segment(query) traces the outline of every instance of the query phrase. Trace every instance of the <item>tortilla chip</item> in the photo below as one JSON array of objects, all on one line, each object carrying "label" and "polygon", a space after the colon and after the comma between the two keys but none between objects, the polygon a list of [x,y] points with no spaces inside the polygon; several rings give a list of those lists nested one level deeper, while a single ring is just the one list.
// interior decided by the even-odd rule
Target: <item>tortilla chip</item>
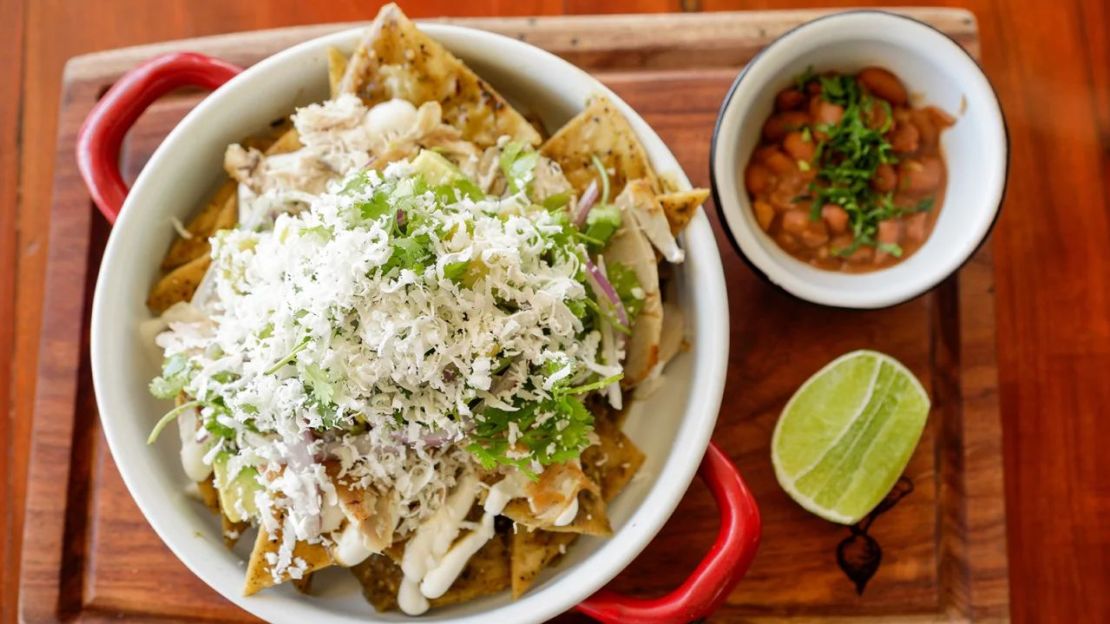
[{"label": "tortilla chip", "polygon": [[659,195],[658,199],[670,225],[671,232],[676,235],[684,230],[700,206],[707,200],[709,191],[705,189],[692,189],[692,190]]},{"label": "tortilla chip", "polygon": [[210,476],[207,480],[197,482],[197,487],[201,500],[208,509],[214,514],[220,513],[219,506],[219,495],[214,485],[214,476]]},{"label": "tortilla chip", "polygon": [[519,598],[534,582],[540,572],[564,553],[569,546],[577,539],[578,535],[574,533],[556,533],[539,530],[531,531],[521,527],[510,535],[510,567],[512,582],[512,595],[514,599]]},{"label": "tortilla chip", "polygon": [[607,170],[610,182],[610,199],[615,198],[630,179],[645,178],[650,181],[653,190],[658,190],[658,181],[642,146],[627,120],[607,98],[600,96],[593,99],[584,110],[555,133],[540,149],[541,154],[557,162],[577,192],[581,194],[598,175],[591,157],[596,155]]},{"label": "tortilla chip", "polygon": [[341,51],[334,47],[329,47],[327,51],[328,57],[328,73],[330,97],[333,99],[340,93],[339,88],[347,67],[347,58]]},{"label": "tortilla chip", "polygon": [[205,481],[197,482],[198,491],[206,507],[213,513],[219,515],[221,522],[221,533],[225,546],[230,550],[235,546],[241,536],[251,526],[246,522],[236,522],[231,520],[222,512],[218,490],[214,486],[214,474]]},{"label": "tortilla chip", "polygon": [[263,151],[268,156],[289,153],[300,149],[302,145],[299,140],[299,134],[295,128],[290,128],[278,137],[276,141]]},{"label": "tortilla chip", "polygon": [[586,449],[582,456],[583,469],[600,485],[603,500],[607,503],[613,500],[631,480],[641,467],[645,459],[645,455],[619,428],[605,420],[597,419],[595,423],[595,429],[599,439],[599,443]]},{"label": "tortilla chip", "polygon": [[591,491],[583,491],[578,494],[578,511],[576,516],[569,524],[561,526],[550,525],[544,526],[543,530],[558,533],[567,533],[593,535],[605,537],[609,536],[613,533],[607,513],[606,505],[599,494]]},{"label": "tortilla chip", "polygon": [[221,534],[225,545],[229,550],[233,549],[243,534],[250,526],[248,522],[236,522],[231,520],[221,511],[220,515],[221,521]]},{"label": "tortilla chip", "polygon": [[[503,508],[502,515],[529,529],[541,529],[559,532],[584,533],[594,535],[610,535],[612,531],[601,499],[599,486],[588,477],[576,462],[548,465],[537,481],[527,483],[524,489],[525,497],[513,499]],[[560,511],[566,508],[572,494],[576,498],[579,508],[574,520],[566,525],[556,528],[554,521]]]},{"label": "tortilla chip", "polygon": [[[264,527],[260,527],[248,564],[243,595],[249,596],[274,585],[278,582],[283,582],[292,578],[287,574],[283,574],[279,581],[275,581],[270,565],[266,560],[266,553],[278,553],[281,539],[280,533],[275,535],[275,539],[271,540],[269,534]],[[324,546],[297,541],[293,549],[293,556],[304,560],[307,566],[302,573],[307,574],[334,564],[331,558]]]},{"label": "tortilla chip", "polygon": [[351,487],[348,483],[340,479],[335,479],[334,484],[340,507],[349,522],[356,526],[363,539],[363,543],[374,552],[380,552],[390,546],[393,540],[393,533],[398,521],[396,496],[391,492],[383,495],[371,489]]},{"label": "tortilla chip", "polygon": [[162,270],[168,271],[183,265],[201,256],[207,256],[210,252],[209,238],[215,231],[234,227],[237,221],[237,211],[236,182],[228,180],[220,187],[201,211],[185,226],[185,230],[190,234],[190,238],[178,237],[171,245],[161,264]]},{"label": "tortilla chip", "polygon": [[389,558],[383,555],[372,555],[361,563],[349,568],[361,586],[365,599],[379,612],[386,612],[398,609],[397,596],[402,576],[401,568]]},{"label": "tortilla chip", "polygon": [[295,579],[290,581],[300,594],[310,595],[313,575],[312,573],[307,573],[299,579]]},{"label": "tortilla chip", "polygon": [[211,262],[210,256],[203,255],[175,269],[161,278],[153,287],[148,297],[147,303],[148,307],[155,315],[159,315],[167,309],[176,303],[190,300],[203,278]]},{"label": "tortilla chip", "polygon": [[[510,584],[510,567],[506,536],[498,533],[477,552],[471,558],[449,590],[441,597],[429,601],[432,608],[465,602],[506,589]],[[350,569],[362,587],[364,596],[380,613],[398,609],[396,598],[403,574],[399,565],[385,555],[372,555],[366,560]]]},{"label": "tortilla chip", "polygon": [[438,102],[442,108],[444,122],[461,130],[464,139],[483,147],[495,144],[499,137],[505,135],[532,145],[541,143],[540,134],[490,86],[436,41],[419,30],[394,3],[382,8],[365,38],[349,61],[339,88],[339,93],[354,93],[371,105],[395,98],[405,99],[418,106],[429,101]]}]

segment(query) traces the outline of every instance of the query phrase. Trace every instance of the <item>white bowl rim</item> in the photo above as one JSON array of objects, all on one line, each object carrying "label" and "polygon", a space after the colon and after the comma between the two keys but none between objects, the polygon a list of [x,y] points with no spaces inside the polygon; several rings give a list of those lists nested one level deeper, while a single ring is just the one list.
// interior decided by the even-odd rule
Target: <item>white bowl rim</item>
[{"label": "white bowl rim", "polygon": [[[710,188],[718,218],[728,241],[746,265],[762,279],[776,288],[798,298],[831,308],[859,309],[881,309],[896,306],[931,290],[970,261],[986,242],[998,221],[1008,188],[1008,174],[1010,162],[1010,147],[1009,130],[997,91],[976,59],[948,34],[925,22],[905,14],[879,9],[864,8],[841,11],[816,18],[789,29],[757,53],[743,68],[731,85],[722,102],[713,130],[709,154]],[[986,87],[983,93],[988,94],[1001,127],[1002,149],[1000,183],[993,193],[991,218],[983,222],[976,233],[976,241],[968,247],[965,254],[954,254],[952,261],[927,274],[927,278],[870,298],[860,297],[837,297],[825,291],[811,288],[806,282],[778,269],[778,262],[758,252],[756,259],[746,249],[756,246],[744,233],[738,238],[734,225],[724,200],[736,194],[730,190],[722,192],[719,187],[717,169],[719,163],[726,157],[719,147],[722,126],[743,80],[755,65],[766,58],[768,52],[815,27],[828,26],[828,22],[857,18],[861,16],[896,19],[924,28],[923,33],[941,36],[944,43],[960,51]],[[865,38],[856,32],[843,37],[848,40]]]},{"label": "white bowl rim", "polygon": [[[698,257],[699,296],[704,296],[705,312],[698,315],[697,344],[708,348],[695,353],[698,370],[709,374],[698,378],[672,445],[697,450],[684,455],[672,451],[639,505],[612,537],[575,565],[573,574],[566,574],[506,605],[451,620],[459,622],[486,622],[493,615],[515,622],[544,621],[573,607],[609,582],[642,551],[670,517],[694,477],[714,429],[724,390],[729,348],[729,316],[723,269],[712,228],[704,211],[699,211],[683,234],[687,238],[688,258]],[[128,194],[104,252],[93,301],[91,328],[91,354],[94,386],[104,432],[123,481],[150,525],[180,561],[202,580],[240,608],[268,621],[297,621],[331,615],[330,622],[379,622],[372,611],[356,620],[325,612],[314,600],[282,600],[266,594],[245,598],[236,588],[213,582],[219,564],[208,564],[188,542],[172,540],[164,513],[142,491],[141,457],[121,459],[121,450],[126,443],[112,423],[117,417],[104,417],[114,411],[108,399],[123,392],[109,369],[101,336],[112,319],[106,317],[107,286],[112,280],[113,267],[123,262],[126,242],[135,233],[127,233],[131,204],[138,202],[153,176],[169,159],[170,147],[182,140],[183,133],[237,93],[237,87],[249,81],[253,75],[312,50],[350,43],[366,30],[364,25],[304,41],[257,62],[204,98],[170,132],[148,160]],[[500,34],[452,24],[421,22],[420,28],[434,37],[471,38],[482,45],[502,44],[549,64],[554,63],[589,84],[592,92],[606,95],[627,117],[658,167],[661,156],[680,184],[689,187],[689,181],[673,153],[639,114],[600,81],[567,61],[533,45]],[[442,619],[434,612],[419,619],[433,621]]]}]

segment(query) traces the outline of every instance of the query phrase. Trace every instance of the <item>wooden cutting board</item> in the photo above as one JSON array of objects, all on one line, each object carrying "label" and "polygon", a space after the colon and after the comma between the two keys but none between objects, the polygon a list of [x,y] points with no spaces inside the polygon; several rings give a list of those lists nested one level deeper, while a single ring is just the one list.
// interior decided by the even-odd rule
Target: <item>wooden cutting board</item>
[{"label": "wooden cutting board", "polygon": [[[705,206],[717,232],[729,289],[732,341],[727,387],[715,437],[741,469],[760,503],[764,522],[763,544],[753,567],[712,621],[915,620],[1008,620],[1008,592],[1000,428],[998,415],[992,265],[988,244],[959,273],[926,295],[890,309],[864,312],[826,309],[796,300],[762,282],[742,263],[721,232],[713,206]],[[121,73],[150,56],[167,51],[198,50],[245,66],[292,44],[351,25],[325,25],[210,37],[99,53],[71,59],[65,71],[51,214],[50,247],[21,576],[20,615],[27,622],[68,620],[95,621],[127,617],[244,621],[252,619],[187,571],[153,533],[124,488],[99,429],[87,355],[89,302],[108,227],[92,207],[72,159],[75,134],[91,105]],[[793,390],[823,364],[845,351],[865,347],[883,349],[908,365],[930,390],[935,404],[924,435],[900,485],[903,498],[885,513],[851,529],[821,521],[790,501],[775,482],[767,448],[776,417]],[[738,70],[775,36],[822,13],[794,11],[669,15],[455,20],[473,26],[504,33],[544,47],[595,74],[636,108],[671,147],[695,185],[708,186],[708,145],[718,106]],[[696,483],[659,536],[613,584],[621,591],[646,596],[660,594],[676,586],[695,565],[717,534],[717,513],[705,487]],[[123,169],[132,180],[164,135],[204,94],[181,92],[153,106],[128,136]],[[904,11],[938,27],[976,55],[979,39],[973,15],[963,10],[917,9]],[[878,545],[882,561],[864,588],[857,585],[860,566],[847,565],[851,554]]]}]

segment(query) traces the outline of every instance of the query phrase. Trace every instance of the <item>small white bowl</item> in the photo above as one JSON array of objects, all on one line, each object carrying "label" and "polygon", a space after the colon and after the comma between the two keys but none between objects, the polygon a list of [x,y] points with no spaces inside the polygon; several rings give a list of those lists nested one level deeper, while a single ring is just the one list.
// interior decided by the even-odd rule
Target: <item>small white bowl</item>
[{"label": "small white bowl", "polygon": [[[912,18],[879,11],[855,11],[822,17],[791,30],[768,46],[742,70],[724,101],[715,127],[710,157],[710,171],[715,202],[725,229],[741,256],[766,279],[795,296],[819,304],[850,308],[879,308],[901,303],[930,289],[959,268],[984,241],[996,219],[1004,194],[1008,160],[1008,139],[1001,108],[989,81],[969,54],[946,35]],[[756,224],[742,174],[760,138],[761,127],[772,111],[775,95],[805,70],[854,72],[872,64],[886,68],[901,78],[908,87],[914,105],[935,105],[956,117],[957,123],[940,135],[948,172],[945,200],[931,236],[915,254],[892,267],[868,273],[852,274],[818,269],[787,254]]]}]

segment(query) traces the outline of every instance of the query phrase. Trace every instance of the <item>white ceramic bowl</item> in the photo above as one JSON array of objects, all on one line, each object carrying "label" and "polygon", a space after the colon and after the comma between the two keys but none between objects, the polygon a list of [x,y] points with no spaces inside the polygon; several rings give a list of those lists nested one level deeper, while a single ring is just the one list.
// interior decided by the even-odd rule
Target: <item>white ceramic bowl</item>
[{"label": "white ceramic bowl", "polygon": [[[853,308],[877,308],[897,304],[927,291],[960,267],[986,238],[996,218],[1004,194],[1008,156],[1007,134],[997,97],[979,66],[958,44],[934,28],[907,17],[878,11],[856,11],[820,18],[789,31],[766,48],[739,75],[725,99],[714,132],[710,166],[715,201],[726,229],[740,254],[769,281],[799,298],[826,305]],[[742,174],[759,140],[762,126],[772,111],[775,95],[806,69],[852,72],[874,64],[893,71],[908,87],[915,105],[934,104],[958,118],[956,124],[942,133],[942,145],[948,169],[947,194],[934,230],[927,242],[909,258],[889,268],[865,274],[849,274],[818,269],[788,255],[756,224]]]},{"label": "white ceramic bowl", "polygon": [[[169,217],[186,218],[223,177],[221,163],[225,146],[265,127],[270,120],[289,114],[295,106],[324,99],[327,94],[326,50],[330,45],[351,51],[364,31],[360,29],[333,34],[295,46],[251,67],[209,96],[174,129],[151,158],[131,190],[109,239],[97,282],[92,317],[92,366],[99,411],[112,454],[131,494],[159,536],[191,570],[226,597],[258,617],[275,622],[371,622],[407,620],[399,614],[377,614],[361,596],[355,580],[343,570],[326,570],[314,585],[321,595],[306,599],[287,584],[246,599],[242,595],[244,556],[224,549],[214,517],[184,493],[188,481],[180,468],[176,436],[163,436],[154,447],[144,443],[153,423],[166,406],[147,393],[147,381],[158,372],[158,363],[137,335],[139,323],[151,317],[143,302],[172,236]],[[514,603],[504,594],[429,613],[425,621],[514,622],[542,621],[572,607],[607,583],[639,553],[663,525],[686,490],[705,451],[716,420],[725,378],[729,337],[727,302],[721,263],[708,219],[699,213],[684,235],[687,258],[679,273],[682,302],[689,315],[692,349],[669,366],[666,383],[650,403],[633,406],[625,430],[647,455],[643,479],[637,480],[610,506],[615,533],[610,539],[582,538],[561,565],[546,572],[530,592]],[[656,168],[689,185],[678,163],[657,135],[632,109],[589,75],[547,52],[510,38],[451,25],[427,24],[421,26],[523,109],[537,113],[552,130],[571,118],[591,95],[606,93],[630,120]]]}]

